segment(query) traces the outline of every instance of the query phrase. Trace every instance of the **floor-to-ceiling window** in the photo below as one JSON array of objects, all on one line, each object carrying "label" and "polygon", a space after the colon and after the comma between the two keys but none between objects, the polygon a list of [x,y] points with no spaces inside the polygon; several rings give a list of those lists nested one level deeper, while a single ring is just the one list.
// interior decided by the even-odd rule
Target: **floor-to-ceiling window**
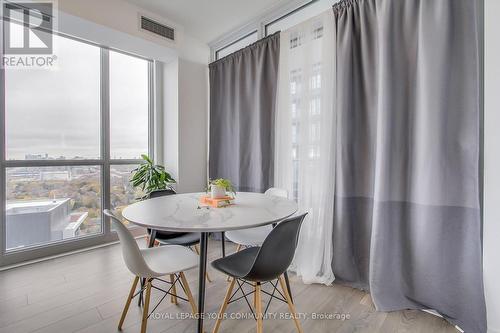
[{"label": "floor-to-ceiling window", "polygon": [[97,244],[114,239],[110,224],[103,218],[102,209],[110,208],[119,212],[142,194],[129,185],[130,173],[140,162],[141,154],[152,154],[153,65],[151,61],[126,53],[112,50],[67,36],[53,34],[57,47],[57,65],[50,69],[6,68],[2,70],[2,115],[3,149],[1,168],[2,203],[1,218],[1,265]]},{"label": "floor-to-ceiling window", "polygon": [[137,163],[119,162],[130,160],[137,160],[149,150],[150,132],[149,120],[150,94],[150,79],[149,62],[142,59],[132,57],[119,52],[109,51],[110,117],[110,156],[111,160],[110,171],[110,207],[120,216],[124,207],[144,195],[137,189],[133,189],[129,181],[132,171],[137,167]]}]

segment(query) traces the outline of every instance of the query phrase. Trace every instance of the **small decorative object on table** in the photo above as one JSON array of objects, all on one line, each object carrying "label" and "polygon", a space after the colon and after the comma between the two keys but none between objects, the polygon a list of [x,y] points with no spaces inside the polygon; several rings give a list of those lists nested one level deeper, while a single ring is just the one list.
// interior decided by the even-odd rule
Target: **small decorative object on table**
[{"label": "small decorative object on table", "polygon": [[209,188],[211,192],[211,198],[214,199],[218,199],[223,198],[228,196],[228,193],[232,194],[233,198],[236,196],[236,191],[235,193],[234,188],[230,180],[222,178],[218,179],[209,181],[207,190],[207,192]]},{"label": "small decorative object on table", "polygon": [[231,205],[231,201],[235,199],[234,198],[229,196],[224,197],[215,199],[211,198],[209,195],[205,195],[200,198],[200,203],[203,205],[209,206],[215,208],[220,208],[225,207]]},{"label": "small decorative object on table", "polygon": [[[236,193],[230,180],[221,178],[219,179],[209,181],[207,189],[207,195],[200,197],[200,203],[206,205],[216,208],[218,208],[230,205],[232,201],[236,195]],[[210,190],[210,194],[208,194],[208,190]]]}]

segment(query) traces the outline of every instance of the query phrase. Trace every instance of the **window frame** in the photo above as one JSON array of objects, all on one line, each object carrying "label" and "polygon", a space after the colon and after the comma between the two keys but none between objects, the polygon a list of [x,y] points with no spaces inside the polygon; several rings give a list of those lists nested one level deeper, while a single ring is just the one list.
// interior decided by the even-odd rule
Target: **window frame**
[{"label": "window frame", "polygon": [[[252,36],[255,34],[257,39],[255,40],[258,41],[259,39],[259,31],[257,30],[253,30],[248,33],[227,44],[222,47],[217,49],[215,52],[215,60],[218,60],[225,57],[220,57],[219,54],[221,52],[243,40]],[[246,46],[250,45],[255,42],[255,41],[251,43]],[[245,46],[241,48],[240,49],[247,47]],[[227,56],[231,54],[231,53],[227,55],[225,56]],[[235,52],[239,50],[234,51]]]},{"label": "window frame", "polygon": [[[117,241],[116,232],[111,230],[110,220],[103,213],[103,209],[110,209],[111,187],[110,168],[114,165],[134,164],[139,165],[143,161],[139,159],[110,159],[110,101],[109,88],[110,84],[109,69],[109,52],[113,51],[144,60],[148,62],[148,155],[155,160],[155,89],[154,85],[155,71],[154,60],[124,51],[97,44],[87,40],[54,31],[53,34],[79,42],[88,44],[99,48],[100,52],[100,125],[100,157],[96,159],[89,159],[77,160],[73,159],[59,160],[6,160],[6,128],[5,124],[6,114],[5,93],[6,85],[4,68],[0,68],[0,89],[3,93],[0,99],[0,184],[0,268],[46,257],[61,255],[68,252],[81,250]],[[82,236],[69,239],[30,246],[26,248],[6,251],[6,172],[9,167],[80,166],[83,165],[92,165],[101,167],[101,232],[95,234]],[[139,236],[144,234],[144,228],[131,228],[132,234]],[[0,54],[4,55],[3,45],[0,45]]]},{"label": "window frame", "polygon": [[257,33],[257,41],[270,35],[268,32],[268,27],[273,24],[286,19],[291,16],[304,10],[310,8],[311,5],[319,6],[314,10],[327,10],[340,0],[294,0],[277,8],[269,13],[262,15],[254,20],[243,26],[227,33],[208,44],[211,50],[211,60],[215,61],[219,59],[218,52],[224,49],[252,34],[256,31]]},{"label": "window frame", "polygon": [[299,12],[309,6],[317,2],[319,0],[312,0],[308,2],[307,2],[292,10],[287,12],[284,14],[274,19],[263,24],[264,36],[268,36],[269,35],[268,28],[272,25],[287,18],[292,15]]}]

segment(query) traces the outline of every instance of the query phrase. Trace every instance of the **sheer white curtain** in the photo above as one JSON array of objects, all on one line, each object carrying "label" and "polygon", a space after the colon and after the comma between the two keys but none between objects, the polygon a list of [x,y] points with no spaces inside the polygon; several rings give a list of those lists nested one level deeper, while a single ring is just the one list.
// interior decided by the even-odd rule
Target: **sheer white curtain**
[{"label": "sheer white curtain", "polygon": [[334,200],[335,150],[335,125],[336,119],[333,106],[334,76],[334,43],[333,14],[331,10],[281,33],[276,124],[275,186],[287,189],[297,202],[300,210],[309,212],[301,231],[298,248],[291,268],[307,283],[319,283],[330,284],[334,279],[332,268],[332,235]]}]

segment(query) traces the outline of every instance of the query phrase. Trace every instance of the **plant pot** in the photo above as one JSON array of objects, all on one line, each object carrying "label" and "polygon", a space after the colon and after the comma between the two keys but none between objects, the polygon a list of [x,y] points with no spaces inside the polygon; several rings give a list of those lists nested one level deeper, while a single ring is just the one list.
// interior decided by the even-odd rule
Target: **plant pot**
[{"label": "plant pot", "polygon": [[222,198],[226,196],[226,192],[225,188],[217,185],[211,185],[211,198],[214,199]]}]

